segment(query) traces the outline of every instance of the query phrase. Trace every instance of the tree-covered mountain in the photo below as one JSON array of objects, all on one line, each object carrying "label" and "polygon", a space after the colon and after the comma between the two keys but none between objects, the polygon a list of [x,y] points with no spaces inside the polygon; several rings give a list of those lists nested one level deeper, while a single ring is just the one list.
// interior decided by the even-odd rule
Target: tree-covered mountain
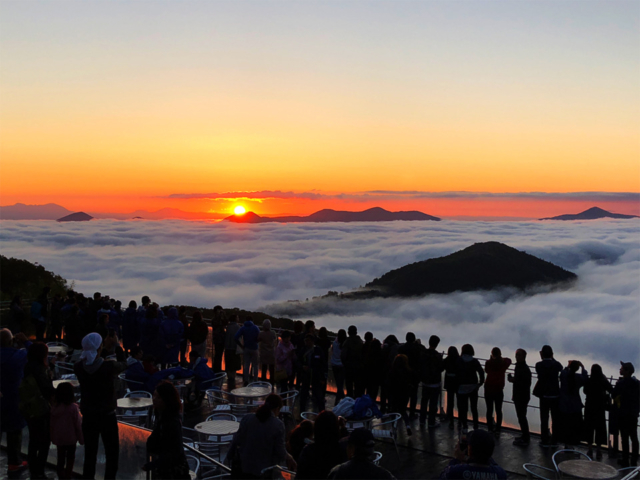
[{"label": "tree-covered mountain", "polygon": [[409,221],[440,221],[440,218],[417,211],[407,211],[391,212],[379,207],[374,207],[360,212],[340,211],[329,209],[324,209],[307,216],[291,216],[269,217],[262,217],[251,211],[241,215],[233,215],[224,219],[235,223],[266,223],[270,222],[287,223],[312,223],[335,222],[373,222],[396,221],[400,220]]},{"label": "tree-covered mountain", "polygon": [[578,214],[566,214],[553,217],[543,218],[539,220],[560,220],[564,221],[575,220],[592,220],[605,218],[622,219],[640,218],[640,217],[633,215],[629,215],[613,213],[597,207],[593,207]]},{"label": "tree-covered mountain", "polygon": [[47,270],[42,265],[34,264],[26,260],[10,258],[0,255],[0,289],[2,300],[10,300],[14,294],[21,294],[23,299],[35,299],[41,292],[43,287],[47,286],[51,288],[51,294],[64,294],[69,287],[67,281],[61,276]]},{"label": "tree-covered mountain", "polygon": [[366,285],[363,292],[369,292],[369,296],[415,296],[433,293],[443,294],[458,291],[488,290],[498,287],[513,287],[521,289],[541,284],[553,284],[577,279],[575,274],[544,260],[498,242],[478,243],[447,256],[416,262],[388,272]]}]

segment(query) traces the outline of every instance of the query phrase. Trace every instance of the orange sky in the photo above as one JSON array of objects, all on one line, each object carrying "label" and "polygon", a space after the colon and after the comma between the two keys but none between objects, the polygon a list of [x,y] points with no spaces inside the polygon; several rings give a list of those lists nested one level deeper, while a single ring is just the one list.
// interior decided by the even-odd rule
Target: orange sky
[{"label": "orange sky", "polygon": [[[71,2],[51,4],[8,2],[2,5],[0,40],[3,67],[0,71],[0,204],[55,202],[75,211],[118,212],[169,207],[192,211],[230,212],[235,202],[162,199],[174,193],[268,191],[355,193],[376,190],[503,192],[640,192],[640,103],[637,44],[638,12],[629,2],[593,2],[583,9],[570,2],[540,6],[533,2],[484,2],[447,5],[443,2],[370,3],[367,9],[359,5],[308,3],[287,9],[284,4],[246,5],[166,3],[160,12],[142,1],[109,6]],[[334,198],[320,201],[278,200],[245,203],[259,213],[310,213],[321,208],[361,209],[376,205],[391,209],[416,209],[437,215],[477,215],[536,216],[580,210],[594,205],[589,201],[407,199],[351,202]],[[638,213],[637,202],[597,203],[619,212]]]}]

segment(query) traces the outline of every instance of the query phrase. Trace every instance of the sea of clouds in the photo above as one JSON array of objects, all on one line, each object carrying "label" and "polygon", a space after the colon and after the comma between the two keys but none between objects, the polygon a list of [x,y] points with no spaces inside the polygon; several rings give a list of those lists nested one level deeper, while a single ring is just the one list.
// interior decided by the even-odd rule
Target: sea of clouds
[{"label": "sea of clouds", "polygon": [[[370,329],[379,339],[393,333],[402,340],[408,330],[414,331],[424,342],[434,332],[442,338],[442,347],[472,343],[478,356],[486,358],[494,345],[510,356],[518,346],[531,351],[533,363],[542,344],[552,344],[562,362],[572,358],[601,363],[609,374],[615,374],[618,360],[632,361],[640,368],[640,221],[552,222],[410,222],[327,224],[270,224],[250,225],[180,221],[121,221],[101,220],[82,223],[59,223],[47,221],[1,221],[0,226],[1,254],[36,262],[74,282],[76,290],[89,294],[99,291],[127,302],[147,294],[160,304],[237,307],[263,310],[271,314],[310,319],[333,330],[356,324],[362,333]],[[299,303],[288,302],[325,294],[329,290],[346,291],[359,287],[391,269],[420,260],[442,256],[481,241],[500,241],[578,273],[579,281],[570,289],[523,295],[504,290],[433,295],[415,299],[374,299],[354,301],[325,300]]]}]

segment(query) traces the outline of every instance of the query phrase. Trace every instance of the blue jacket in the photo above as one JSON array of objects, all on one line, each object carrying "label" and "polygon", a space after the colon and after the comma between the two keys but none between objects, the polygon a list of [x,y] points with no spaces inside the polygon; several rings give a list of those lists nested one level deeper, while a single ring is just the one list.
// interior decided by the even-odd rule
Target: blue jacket
[{"label": "blue jacket", "polygon": [[140,338],[140,329],[137,312],[134,308],[127,308],[123,314],[122,323],[122,338],[124,349],[129,350],[138,345]]},{"label": "blue jacket", "polygon": [[189,369],[184,369],[180,367],[171,368],[159,371],[152,375],[146,383],[146,388],[148,392],[153,392],[158,384],[163,380],[168,379],[171,375],[175,379],[188,378],[193,377],[193,371]]},{"label": "blue jacket", "polygon": [[[164,359],[165,363],[177,363],[179,359],[180,343],[184,335],[184,325],[178,318],[177,308],[171,308],[168,313],[168,318],[163,321],[160,326],[160,335],[162,339],[162,343],[165,348]],[[170,344],[174,346],[168,348],[165,346]]]},{"label": "blue jacket", "polygon": [[154,356],[160,362],[163,358],[165,348],[160,337],[160,329],[161,321],[159,318],[151,319],[144,318],[140,325],[140,346],[145,354],[149,354]]},{"label": "blue jacket", "polygon": [[257,339],[260,332],[259,328],[255,326],[253,322],[249,320],[245,322],[235,335],[235,339],[238,344],[241,337],[243,340],[243,348],[251,350],[258,350],[258,343]]},{"label": "blue jacket", "polygon": [[[0,376],[0,390],[2,393],[0,400],[0,431],[12,432],[24,428],[26,423],[19,410],[19,387],[24,375],[24,369],[27,362],[27,350],[9,347],[5,348],[0,348],[0,371],[3,373]],[[30,341],[26,346],[30,346]]]},{"label": "blue jacket", "polygon": [[208,387],[203,388],[203,382],[213,379],[215,376],[215,372],[208,366],[208,362],[203,358],[201,357],[197,359],[193,369],[194,376],[196,381],[196,389],[200,392]]},{"label": "blue jacket", "polygon": [[130,356],[127,360],[128,367],[125,371],[125,378],[134,381],[146,383],[150,379],[151,375],[146,372],[141,362],[137,360]]}]

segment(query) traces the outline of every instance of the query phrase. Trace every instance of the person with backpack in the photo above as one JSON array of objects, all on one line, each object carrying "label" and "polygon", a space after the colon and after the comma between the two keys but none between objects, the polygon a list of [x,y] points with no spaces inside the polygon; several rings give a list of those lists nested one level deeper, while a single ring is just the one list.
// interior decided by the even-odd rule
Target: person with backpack
[{"label": "person with backpack", "polygon": [[420,426],[424,428],[427,418],[427,410],[428,412],[428,428],[433,428],[437,427],[436,418],[438,407],[438,402],[442,387],[442,373],[444,369],[444,364],[442,354],[437,351],[440,340],[439,336],[433,335],[429,338],[429,348],[422,351],[420,360],[421,364],[420,369],[422,388],[422,392],[420,418]]},{"label": "person with backpack", "polygon": [[343,344],[341,354],[341,359],[345,372],[346,396],[353,398],[359,397],[364,394],[364,380],[362,358],[363,341],[357,333],[357,327],[353,325],[348,327],[348,337]]},{"label": "person with backpack", "polygon": [[8,476],[17,475],[27,466],[27,462],[22,460],[21,454],[22,436],[22,431],[26,424],[24,417],[20,412],[20,399],[19,388],[24,376],[24,371],[27,361],[27,350],[32,344],[22,332],[13,336],[10,330],[3,328],[0,332],[0,391],[2,395],[0,399],[0,431],[6,433],[7,469]]},{"label": "person with backpack", "polygon": [[83,434],[85,441],[85,454],[83,472],[83,477],[91,479],[95,477],[99,438],[102,437],[103,446],[106,459],[104,476],[105,480],[115,479],[118,470],[119,448],[119,441],[118,424],[116,416],[116,391],[115,384],[118,374],[127,369],[127,364],[104,359],[100,356],[102,349],[102,339],[98,333],[91,333],[83,338],[82,343],[83,352],[74,368],[81,390],[81,411],[83,415]]},{"label": "person with backpack", "polygon": [[[541,361],[535,364],[535,368],[538,378],[532,394],[540,399],[540,409],[541,445],[545,446],[555,444],[556,431],[559,426],[559,409],[558,411],[560,393],[559,376],[563,368],[561,364],[553,358],[553,352],[552,347],[548,345],[544,345],[540,352]],[[549,427],[549,418],[551,416],[553,431]]]},{"label": "person with backpack", "polygon": [[40,479],[45,478],[45,468],[50,446],[50,403],[53,399],[54,389],[51,378],[51,373],[48,366],[48,346],[41,342],[34,342],[27,352],[27,362],[24,372],[24,377],[20,386],[20,409],[27,422],[29,433],[28,456],[29,469],[32,479]]},{"label": "person with backpack", "polygon": [[593,452],[592,448],[595,433],[596,457],[597,461],[602,459],[601,445],[607,445],[606,412],[611,407],[611,399],[610,395],[614,389],[604,375],[601,365],[593,364],[591,368],[591,374],[585,385],[583,390],[586,398],[584,415],[586,438],[589,448],[586,455],[593,458]]},{"label": "person with backpack", "polygon": [[474,431],[479,428],[479,421],[477,405],[478,401],[478,389],[483,385],[485,378],[484,372],[478,360],[474,356],[475,353],[472,345],[466,344],[461,347],[461,356],[458,361],[457,375],[459,384],[458,389],[458,404],[459,418],[461,425],[463,434],[468,430],[468,421],[467,414],[469,407],[471,411]]},{"label": "person with backpack", "polygon": [[75,398],[73,386],[68,382],[61,382],[55,390],[55,395],[54,404],[51,409],[51,441],[57,448],[57,472],[59,479],[71,479],[73,475],[73,469],[75,461],[76,444],[84,445],[84,440],[82,429],[82,418],[80,414],[79,406],[75,402]]},{"label": "person with backpack", "polygon": [[[500,435],[503,417],[502,407],[504,398],[505,375],[512,362],[510,358],[502,358],[501,351],[498,347],[494,347],[491,352],[490,359],[485,362],[486,379],[484,388],[485,396],[487,425],[489,431],[493,431],[496,436]],[[496,416],[495,423],[493,418],[494,408]]]}]

